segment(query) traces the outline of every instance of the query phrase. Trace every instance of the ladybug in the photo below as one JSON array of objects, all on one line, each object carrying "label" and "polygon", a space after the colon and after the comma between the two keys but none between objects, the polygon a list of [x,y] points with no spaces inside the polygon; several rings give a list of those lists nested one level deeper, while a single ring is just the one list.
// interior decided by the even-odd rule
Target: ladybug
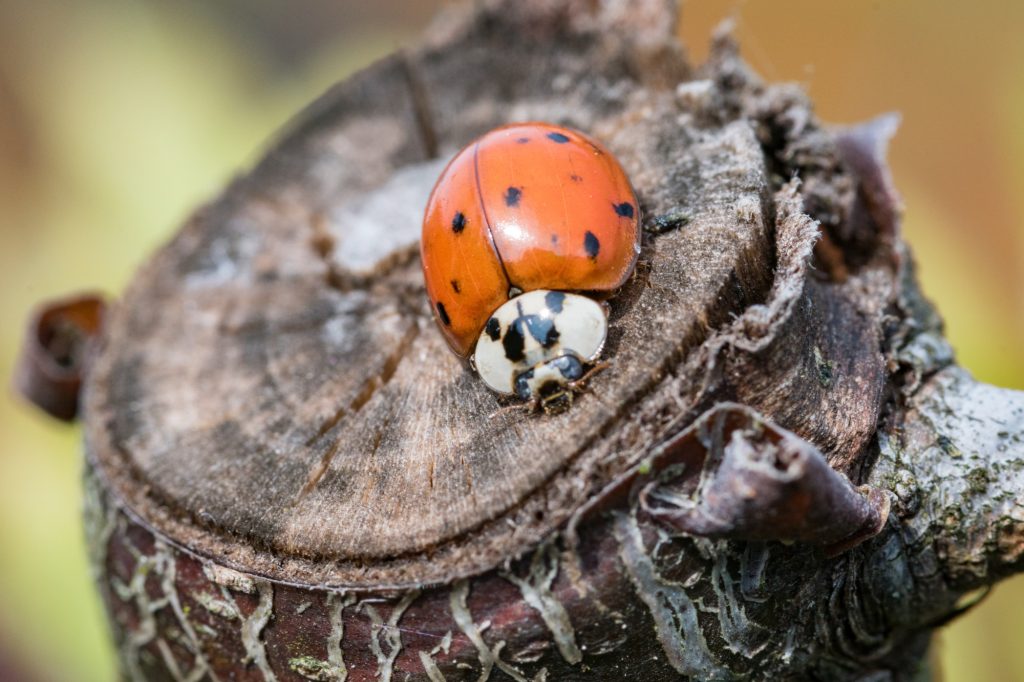
[{"label": "ladybug", "polygon": [[593,298],[608,298],[631,277],[640,251],[639,209],[635,193],[617,160],[598,142],[576,130],[538,122],[507,125],[488,132],[460,151],[442,172],[427,202],[422,230],[421,253],[426,288],[437,323],[451,350],[463,358],[469,358],[488,388],[548,408],[571,402],[572,393],[595,367],[607,334],[606,306]]}]

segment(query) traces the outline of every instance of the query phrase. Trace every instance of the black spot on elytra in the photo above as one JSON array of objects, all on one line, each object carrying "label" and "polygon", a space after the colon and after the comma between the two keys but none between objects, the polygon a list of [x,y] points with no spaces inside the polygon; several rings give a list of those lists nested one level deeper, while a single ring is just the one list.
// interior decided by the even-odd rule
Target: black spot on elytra
[{"label": "black spot on elytra", "polygon": [[557,234],[552,234],[551,237],[551,243],[556,246],[559,240],[559,239]]},{"label": "black spot on elytra", "polygon": [[458,234],[462,232],[466,226],[467,220],[464,214],[461,211],[456,213],[452,221],[452,228],[454,233]]},{"label": "black spot on elytra", "polygon": [[518,207],[522,194],[522,188],[509,186],[504,195],[505,204],[510,207]]},{"label": "black spot on elytra", "polygon": [[493,341],[497,341],[500,336],[500,324],[497,318],[491,317],[487,322],[485,326],[485,331],[490,339]]},{"label": "black spot on elytra", "polygon": [[584,248],[589,258],[596,259],[600,249],[600,243],[597,237],[590,231],[586,231],[584,238]]},{"label": "black spot on elytra", "polygon": [[441,320],[445,326],[451,326],[451,321],[444,306],[442,302],[437,302],[436,306],[439,316]]},{"label": "black spot on elytra", "polygon": [[524,144],[529,142],[531,138],[525,137],[519,137],[521,138],[517,138],[516,142],[519,144]]},{"label": "black spot on elytra", "polygon": [[461,292],[461,287],[458,281],[459,280],[451,280],[451,284],[452,288],[456,294],[462,293]]},{"label": "black spot on elytra", "polygon": [[565,293],[557,291],[549,291],[545,296],[545,304],[551,311],[557,314],[562,312],[565,298]]},{"label": "black spot on elytra", "polygon": [[570,179],[574,182],[578,182],[576,183],[582,182],[583,178],[577,174],[576,173],[570,175]]},{"label": "black spot on elytra", "polygon": [[525,357],[523,352],[525,340],[521,328],[520,320],[518,319],[511,324],[502,341],[503,346],[506,358],[513,362],[519,362]]},{"label": "black spot on elytra", "polygon": [[557,143],[562,144],[566,143],[570,141],[569,137],[561,133],[557,132],[551,132],[546,135],[549,139]]},{"label": "black spot on elytra", "polygon": [[633,218],[634,214],[634,208],[632,204],[627,202],[616,204],[612,204],[617,215],[627,218]]}]

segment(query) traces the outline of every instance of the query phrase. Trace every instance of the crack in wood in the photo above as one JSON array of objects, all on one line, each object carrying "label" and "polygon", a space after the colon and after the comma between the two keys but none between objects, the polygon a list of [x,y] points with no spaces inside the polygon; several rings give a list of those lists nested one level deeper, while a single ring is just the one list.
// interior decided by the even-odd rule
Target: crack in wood
[{"label": "crack in wood", "polygon": [[[419,241],[415,243],[402,248],[397,248],[379,260],[369,272],[353,272],[335,264],[330,256],[333,252],[333,241],[331,250],[324,259],[327,268],[326,283],[333,290],[344,293],[369,289],[374,284],[382,281],[417,262],[419,258]],[[423,291],[421,286],[419,292],[421,296]]]},{"label": "crack in wood", "polygon": [[[342,407],[318,429],[317,433],[306,442],[307,447],[311,447],[342,421],[347,415],[354,415],[371,400],[376,393],[390,382],[402,360],[420,333],[420,325],[418,319],[413,319],[394,352],[387,357],[379,374],[366,381],[360,391],[346,407]],[[341,446],[340,440],[336,440],[327,450],[316,467],[311,471],[304,486],[299,492],[298,500],[304,498],[322,479]]]},{"label": "crack in wood", "polygon": [[428,159],[436,158],[438,154],[438,140],[432,110],[430,106],[428,92],[419,74],[417,66],[412,56],[406,51],[401,51],[399,55],[402,74],[410,95],[416,123],[416,128]]}]

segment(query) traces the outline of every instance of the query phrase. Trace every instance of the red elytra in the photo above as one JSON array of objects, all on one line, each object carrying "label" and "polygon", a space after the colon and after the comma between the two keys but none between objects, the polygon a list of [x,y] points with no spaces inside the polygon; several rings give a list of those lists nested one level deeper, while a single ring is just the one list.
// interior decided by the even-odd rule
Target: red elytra
[{"label": "red elytra", "polygon": [[577,131],[545,123],[535,122],[503,126],[486,133],[459,152],[443,171],[427,203],[422,231],[421,254],[427,291],[437,322],[454,353],[467,358],[490,315],[506,301],[512,288],[525,292],[538,289],[606,293],[621,287],[633,271],[639,251],[640,237],[638,204],[628,178],[613,155],[599,143]]}]

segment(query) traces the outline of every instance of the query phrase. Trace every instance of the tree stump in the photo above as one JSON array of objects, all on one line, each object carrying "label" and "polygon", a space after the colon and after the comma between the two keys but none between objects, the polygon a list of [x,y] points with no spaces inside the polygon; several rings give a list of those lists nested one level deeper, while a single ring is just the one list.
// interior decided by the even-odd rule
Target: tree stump
[{"label": "tree stump", "polygon": [[[882,157],[893,118],[842,131],[822,128],[798,88],[764,84],[744,65],[728,35],[717,36],[707,65],[692,67],[675,39],[675,11],[665,0],[519,0],[448,11],[416,48],[387,58],[332,89],[299,116],[259,165],[204,208],[144,267],[105,321],[102,344],[85,384],[87,527],[125,678],[136,680],[589,680],[928,679],[924,658],[932,630],[969,606],[982,589],[1024,565],[1024,395],[978,384],[956,366],[935,312],[917,291],[909,253],[899,237],[899,204]],[[417,248],[421,213],[433,181],[455,150],[495,125],[537,119],[577,127],[602,140],[627,168],[641,203],[645,232],[637,274],[611,303],[607,368],[565,413],[552,415],[512,412],[445,348],[424,295]]]}]

